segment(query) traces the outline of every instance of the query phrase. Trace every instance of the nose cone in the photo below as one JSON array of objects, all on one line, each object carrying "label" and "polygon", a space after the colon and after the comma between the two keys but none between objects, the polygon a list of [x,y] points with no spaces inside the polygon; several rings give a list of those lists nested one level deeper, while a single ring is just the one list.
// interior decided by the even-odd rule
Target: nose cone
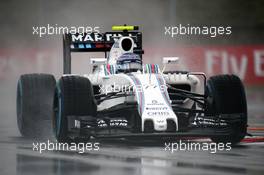
[{"label": "nose cone", "polygon": [[166,131],[167,129],[167,122],[165,118],[164,117],[162,118],[158,117],[153,120],[154,124],[154,129],[157,131]]}]

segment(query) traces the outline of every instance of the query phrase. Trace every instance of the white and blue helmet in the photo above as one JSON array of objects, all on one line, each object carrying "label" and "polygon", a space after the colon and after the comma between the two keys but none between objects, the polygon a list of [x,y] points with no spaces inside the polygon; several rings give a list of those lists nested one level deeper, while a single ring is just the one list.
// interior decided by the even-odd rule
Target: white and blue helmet
[{"label": "white and blue helmet", "polygon": [[142,61],[139,55],[138,55],[134,53],[125,53],[119,57],[116,64],[117,64],[117,71],[120,72],[135,72],[139,70],[142,70]]}]

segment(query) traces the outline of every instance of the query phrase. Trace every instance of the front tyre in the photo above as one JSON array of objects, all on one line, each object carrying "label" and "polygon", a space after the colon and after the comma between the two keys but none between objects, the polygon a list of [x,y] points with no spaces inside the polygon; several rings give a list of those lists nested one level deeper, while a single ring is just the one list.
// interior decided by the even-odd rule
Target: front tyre
[{"label": "front tyre", "polygon": [[52,132],[51,121],[52,111],[54,92],[56,81],[53,75],[45,74],[25,74],[20,76],[17,86],[17,95],[16,102],[17,120],[18,128],[22,136],[27,137],[37,137],[50,136]]},{"label": "front tyre", "polygon": [[[215,142],[220,142],[225,143],[229,142],[235,144],[239,142],[244,138],[247,133],[247,104],[245,92],[243,84],[240,79],[240,78],[234,75],[220,75],[211,77],[208,81],[206,89],[209,103],[208,104],[207,115],[211,115],[216,116],[223,114],[228,114],[229,118],[226,119],[227,123],[228,123],[231,130],[230,134],[227,136],[217,136],[211,137],[211,140]],[[232,123],[231,119],[235,114],[239,114],[241,116],[238,122]]]},{"label": "front tyre", "polygon": [[56,86],[53,109],[54,110],[53,121],[53,126],[56,138],[60,142],[68,142],[79,138],[72,138],[69,131],[68,126],[68,117],[79,116],[96,116],[97,107],[95,103],[92,85],[88,78],[80,76],[67,75],[60,78]]}]

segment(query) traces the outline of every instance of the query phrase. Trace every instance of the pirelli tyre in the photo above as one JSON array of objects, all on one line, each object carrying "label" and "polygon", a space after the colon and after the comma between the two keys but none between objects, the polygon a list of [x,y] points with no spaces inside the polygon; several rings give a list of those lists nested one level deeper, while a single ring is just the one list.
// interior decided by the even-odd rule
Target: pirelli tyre
[{"label": "pirelli tyre", "polygon": [[92,85],[89,79],[81,76],[72,75],[68,75],[60,78],[60,79],[57,83],[55,92],[54,105],[53,110],[54,108],[53,126],[56,138],[60,142],[67,142],[77,140],[83,140],[79,138],[71,138],[68,128],[68,117],[75,116],[96,116],[97,106],[94,97]]},{"label": "pirelli tyre", "polygon": [[[231,129],[229,136],[214,136],[210,139],[215,142],[221,142],[225,143],[229,142],[235,144],[239,142],[244,138],[247,133],[247,104],[245,92],[243,84],[240,79],[240,78],[234,75],[220,75],[211,77],[208,81],[206,89],[208,96],[208,104],[207,115],[211,115],[215,116],[223,114],[228,114],[225,119],[229,126],[227,128]],[[235,119],[238,113],[240,116],[238,120]]]},{"label": "pirelli tyre", "polygon": [[51,121],[53,102],[54,92],[56,81],[53,75],[45,74],[24,74],[26,75],[21,75],[18,81],[17,88],[16,108],[17,112],[17,122],[19,130],[22,136],[27,137],[34,137],[51,136],[52,132]]}]

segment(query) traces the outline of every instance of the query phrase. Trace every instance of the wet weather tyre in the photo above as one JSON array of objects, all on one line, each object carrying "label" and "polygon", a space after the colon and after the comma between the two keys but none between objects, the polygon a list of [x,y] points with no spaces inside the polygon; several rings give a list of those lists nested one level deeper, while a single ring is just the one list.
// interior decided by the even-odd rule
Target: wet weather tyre
[{"label": "wet weather tyre", "polygon": [[92,85],[88,78],[80,76],[70,75],[72,76],[63,76],[57,83],[55,93],[53,111],[54,109],[53,122],[53,126],[56,138],[60,142],[66,142],[75,141],[72,139],[79,139],[77,138],[72,138],[68,129],[68,117],[75,116],[95,116],[97,108],[94,97]]},{"label": "wet weather tyre", "polygon": [[53,113],[53,102],[54,92],[56,81],[53,75],[45,74],[25,74],[20,76],[17,86],[17,96],[16,100],[17,120],[18,128],[22,136],[31,138],[47,136],[51,136],[52,132],[51,118]]},{"label": "wet weather tyre", "polygon": [[[208,81],[206,89],[208,96],[209,101],[208,105],[207,114],[210,115],[215,115],[215,116],[223,114],[228,114],[229,118],[225,119],[229,124],[231,130],[229,136],[215,136],[211,137],[211,140],[218,143],[220,142],[225,143],[229,142],[233,144],[237,144],[239,142],[244,138],[247,133],[247,104],[245,92],[243,84],[240,79],[240,78],[234,75],[219,75],[211,77]],[[240,114],[241,116],[237,122],[233,123],[231,122],[231,118],[232,114]]]}]

